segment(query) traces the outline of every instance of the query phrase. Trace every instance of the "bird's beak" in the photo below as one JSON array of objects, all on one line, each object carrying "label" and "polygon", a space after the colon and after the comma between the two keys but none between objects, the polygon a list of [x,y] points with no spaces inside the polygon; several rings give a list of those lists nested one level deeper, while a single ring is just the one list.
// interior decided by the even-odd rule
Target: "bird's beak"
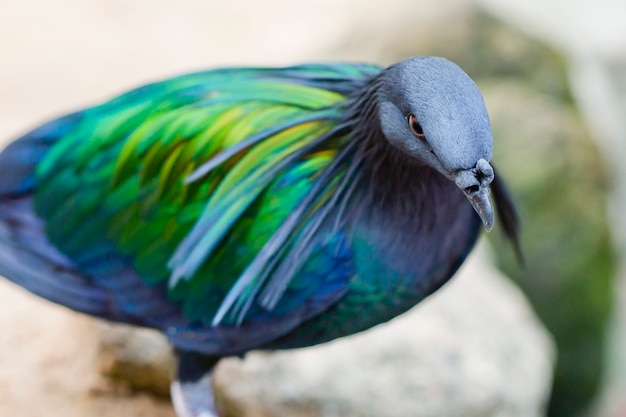
[{"label": "bird's beak", "polygon": [[489,198],[490,192],[489,184],[494,180],[494,171],[490,164],[484,159],[480,159],[474,168],[458,171],[453,174],[453,178],[455,183],[464,193],[473,207],[480,217],[487,232],[492,229],[494,221],[494,211]]}]

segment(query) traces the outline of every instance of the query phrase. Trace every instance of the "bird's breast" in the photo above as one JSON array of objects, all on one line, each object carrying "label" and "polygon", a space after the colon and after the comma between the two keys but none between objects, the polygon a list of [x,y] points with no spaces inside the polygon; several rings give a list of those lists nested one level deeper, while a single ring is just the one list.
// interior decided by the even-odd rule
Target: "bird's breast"
[{"label": "bird's breast", "polygon": [[280,348],[306,346],[327,341],[361,331],[394,318],[414,306],[449,280],[467,256],[475,242],[480,230],[480,221],[463,195],[453,187],[444,186],[444,192],[439,191],[434,195],[421,195],[414,198],[423,198],[407,204],[404,209],[391,211],[383,205],[365,204],[367,208],[354,211],[346,231],[349,243],[354,274],[349,283],[346,294],[329,309],[301,325],[294,331],[272,346]]},{"label": "bird's breast", "polygon": [[355,223],[352,238],[352,246],[358,279],[375,285],[378,292],[389,291],[393,293],[400,291],[415,297],[416,303],[434,291],[449,279],[463,261],[473,246],[480,231],[480,222],[471,206],[454,184],[445,181],[412,197],[412,202],[405,201],[400,207],[391,208],[373,205],[371,211],[364,211]]}]

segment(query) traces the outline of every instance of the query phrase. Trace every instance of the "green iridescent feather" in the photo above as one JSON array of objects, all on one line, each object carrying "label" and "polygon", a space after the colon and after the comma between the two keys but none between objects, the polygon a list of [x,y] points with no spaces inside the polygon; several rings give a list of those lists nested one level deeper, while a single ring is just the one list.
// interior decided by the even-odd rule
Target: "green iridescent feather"
[{"label": "green iridescent feather", "polygon": [[[224,307],[224,299],[270,239],[310,192],[320,174],[327,168],[343,144],[340,133],[321,143],[319,139],[332,134],[343,114],[346,97],[343,91],[332,91],[333,80],[357,81],[377,73],[377,67],[344,65],[312,65],[280,70],[218,70],[184,76],[138,89],[97,107],[84,111],[76,128],[53,146],[37,169],[36,211],[47,221],[49,239],[84,269],[111,254],[127,259],[148,285],[167,285],[170,300],[181,304],[187,319],[209,323],[241,321],[253,297],[263,296],[257,277],[242,287],[228,306]],[[315,204],[303,216],[310,219],[332,194],[342,176],[341,172],[321,190]],[[283,257],[307,226],[300,221],[284,243]],[[268,275],[270,266],[265,264],[258,275]],[[287,284],[293,289],[303,284],[295,280]],[[215,316],[221,305],[223,312],[216,322]]]}]

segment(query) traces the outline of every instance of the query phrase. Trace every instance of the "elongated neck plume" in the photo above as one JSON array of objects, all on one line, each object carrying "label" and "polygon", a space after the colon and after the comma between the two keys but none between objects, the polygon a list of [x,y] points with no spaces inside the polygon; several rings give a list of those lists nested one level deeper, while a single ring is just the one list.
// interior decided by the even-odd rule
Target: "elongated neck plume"
[{"label": "elongated neck plume", "polygon": [[382,74],[368,80],[355,94],[350,100],[349,109],[346,113],[352,128],[349,140],[358,142],[357,149],[354,157],[360,166],[360,176],[368,191],[367,196],[368,205],[372,201],[376,207],[391,209],[405,207],[412,204],[415,200],[415,194],[423,189],[423,182],[441,175],[420,161],[402,152],[389,143],[385,137],[381,126],[379,108],[380,96],[379,91],[383,82]]}]

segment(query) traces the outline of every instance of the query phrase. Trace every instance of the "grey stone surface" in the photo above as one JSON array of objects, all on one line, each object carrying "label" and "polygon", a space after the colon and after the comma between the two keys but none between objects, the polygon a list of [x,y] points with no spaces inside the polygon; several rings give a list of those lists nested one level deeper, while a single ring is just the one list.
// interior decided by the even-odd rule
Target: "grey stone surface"
[{"label": "grey stone surface", "polygon": [[125,326],[101,323],[99,350],[100,372],[105,376],[134,390],[144,390],[165,398],[169,395],[170,381],[175,371],[175,361],[173,357],[173,350],[167,341],[156,331]]}]

